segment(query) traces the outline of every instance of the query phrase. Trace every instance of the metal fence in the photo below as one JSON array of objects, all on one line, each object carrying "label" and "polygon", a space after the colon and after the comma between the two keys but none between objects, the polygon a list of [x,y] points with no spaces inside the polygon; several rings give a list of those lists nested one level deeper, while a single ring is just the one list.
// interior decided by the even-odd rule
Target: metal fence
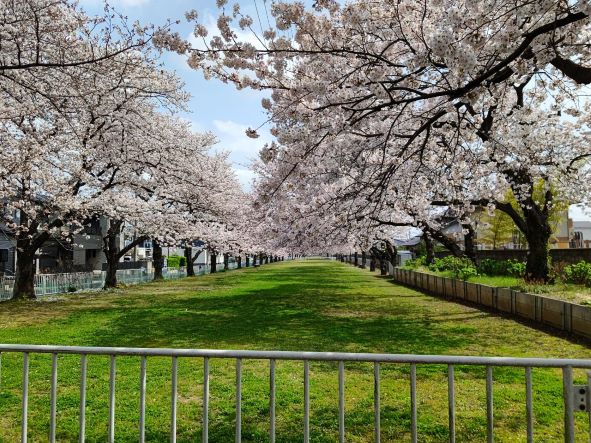
[{"label": "metal fence", "polygon": [[420,429],[417,424],[417,367],[424,365],[436,365],[446,374],[447,388],[448,433],[450,442],[456,442],[456,380],[453,369],[457,366],[481,366],[486,372],[486,409],[483,413],[487,426],[487,442],[493,442],[495,437],[493,388],[495,368],[504,367],[523,368],[526,398],[524,408],[526,423],[527,442],[534,442],[534,422],[532,370],[539,368],[559,368],[562,374],[563,390],[560,400],[564,408],[564,442],[571,443],[575,442],[575,411],[588,414],[591,377],[587,378],[585,385],[573,385],[573,369],[591,369],[591,360],[581,359],[510,358],[496,357],[473,357],[426,355],[268,351],[249,351],[131,348],[78,347],[18,345],[0,345],[0,354],[15,353],[22,355],[21,428],[21,441],[26,443],[28,426],[29,364],[30,354],[40,353],[52,355],[50,393],[49,442],[55,442],[57,409],[58,356],[63,354],[78,355],[80,359],[79,398],[79,441],[85,441],[86,411],[87,356],[92,355],[110,356],[108,414],[108,441],[113,442],[115,438],[115,419],[116,415],[115,394],[117,358],[141,357],[138,377],[139,381],[139,422],[137,433],[140,442],[144,442],[146,434],[146,392],[147,360],[152,357],[167,357],[171,359],[170,426],[170,442],[177,442],[178,359],[201,359],[203,363],[203,393],[201,417],[202,441],[207,442],[209,437],[210,359],[235,359],[235,441],[240,442],[242,438],[242,360],[258,360],[268,361],[269,394],[268,401],[268,416],[269,442],[276,442],[276,406],[277,402],[276,369],[277,362],[283,360],[303,362],[303,411],[302,436],[305,443],[310,441],[310,362],[335,362],[338,375],[338,441],[344,443],[348,437],[345,425],[345,392],[346,364],[353,362],[373,362],[373,427],[374,441],[380,443],[382,436],[380,370],[387,365],[407,365],[409,369],[408,389],[410,393],[410,440],[415,443],[421,440]]},{"label": "metal fence", "polygon": [[[37,297],[86,290],[98,290],[103,288],[106,275],[106,271],[94,271],[88,272],[49,274],[35,274],[35,293]],[[117,281],[122,284],[131,285],[150,282],[154,277],[153,270],[149,272],[145,267],[140,269],[123,269],[117,270]],[[14,276],[0,277],[0,301],[8,300],[12,298],[14,283]],[[163,268],[163,279],[177,279],[186,277],[186,267],[179,268]],[[211,264],[202,265],[194,265],[195,275],[203,275],[211,273]],[[233,261],[228,263],[228,270],[238,269],[238,262]],[[217,263],[217,271],[223,271],[223,263]],[[245,267],[244,261],[241,267]]]},{"label": "metal fence", "polygon": [[[56,274],[39,274],[35,275],[35,293],[37,297],[77,291],[82,290],[97,290],[103,288],[106,275],[106,271],[94,271],[92,272],[64,273]],[[147,269],[126,269],[124,270],[117,270],[117,282],[124,284],[131,285],[149,282],[153,280],[154,276],[153,270],[149,273]],[[9,300],[12,296],[14,284],[14,277],[9,277],[5,276],[0,278],[0,300]],[[176,279],[186,277],[186,269],[184,268],[163,268],[163,275],[164,279]],[[204,267],[204,273],[209,272],[208,268]]]}]

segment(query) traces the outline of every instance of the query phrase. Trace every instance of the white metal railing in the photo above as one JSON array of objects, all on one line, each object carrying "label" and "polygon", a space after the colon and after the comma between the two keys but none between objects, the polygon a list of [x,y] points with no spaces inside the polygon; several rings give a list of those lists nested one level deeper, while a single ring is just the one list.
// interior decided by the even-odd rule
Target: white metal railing
[{"label": "white metal railing", "polygon": [[[103,288],[106,275],[106,271],[94,271],[90,272],[67,273],[51,274],[36,274],[34,283],[36,296],[39,297],[82,290],[97,290]],[[133,269],[117,270],[117,282],[124,284],[131,285],[150,282],[154,277],[153,271],[149,271],[144,268],[139,269]],[[14,277],[6,277],[0,277],[0,301],[11,299],[14,286]],[[186,277],[186,268],[163,268],[163,279],[177,279]],[[209,267],[205,273],[209,273]]]},{"label": "white metal railing", "polygon": [[454,366],[459,365],[483,366],[486,370],[486,406],[487,440],[492,443],[494,439],[493,403],[493,371],[495,367],[523,367],[526,396],[525,406],[527,441],[533,443],[534,427],[532,384],[532,368],[558,368],[562,370],[563,389],[562,400],[564,407],[564,442],[571,443],[575,442],[575,411],[589,411],[589,398],[590,376],[584,386],[573,385],[573,369],[591,369],[591,359],[564,359],[485,357],[395,354],[345,353],[272,351],[172,349],[160,348],[123,348],[0,344],[0,362],[3,353],[19,353],[23,355],[21,441],[27,442],[28,415],[29,355],[36,353],[52,354],[50,401],[49,442],[55,442],[57,392],[57,356],[64,354],[80,355],[80,373],[79,440],[84,441],[85,436],[87,357],[91,355],[110,356],[108,416],[109,425],[108,441],[113,442],[115,438],[115,390],[116,362],[118,357],[131,356],[141,356],[139,379],[139,420],[138,435],[140,443],[145,441],[146,429],[145,419],[147,362],[148,357],[171,357],[171,392],[170,441],[176,443],[178,371],[178,358],[203,359],[202,442],[208,442],[209,433],[210,359],[235,359],[235,396],[236,400],[235,441],[241,442],[242,360],[265,360],[269,362],[269,441],[276,442],[276,382],[275,375],[277,360],[303,361],[303,411],[304,419],[302,427],[303,441],[308,443],[310,438],[310,378],[309,361],[337,362],[338,380],[338,418],[339,442],[346,442],[345,415],[345,365],[349,362],[373,362],[373,380],[374,390],[373,413],[374,441],[381,442],[380,370],[383,365],[394,364],[409,364],[410,418],[411,441],[416,443],[419,439],[417,420],[417,365],[441,365],[446,368],[447,376],[449,441],[456,442],[456,411]]},{"label": "white metal railing", "polygon": [[[98,290],[103,288],[106,275],[106,271],[48,274],[35,274],[35,293],[37,297],[84,290]],[[117,270],[117,281],[123,284],[132,285],[153,281],[154,273],[144,268],[136,269]],[[12,298],[14,283],[14,276],[0,277],[0,301],[8,300]],[[163,268],[163,279],[175,279],[187,277],[185,266],[180,268]],[[193,266],[195,275],[202,275],[211,273],[211,264]],[[229,262],[228,270],[235,270],[238,266],[238,262]],[[217,271],[223,271],[223,263],[217,263]],[[243,261],[242,268],[247,267]],[[255,266],[252,260],[250,266]]]}]

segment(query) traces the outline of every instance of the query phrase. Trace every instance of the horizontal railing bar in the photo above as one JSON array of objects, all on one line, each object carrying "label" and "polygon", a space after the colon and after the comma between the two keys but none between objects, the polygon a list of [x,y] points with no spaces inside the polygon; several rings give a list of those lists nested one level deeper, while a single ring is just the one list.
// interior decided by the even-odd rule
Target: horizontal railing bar
[{"label": "horizontal railing bar", "polygon": [[570,366],[574,368],[586,368],[591,369],[591,359],[561,359],[539,358],[491,357],[466,356],[391,354],[312,352],[276,351],[220,350],[200,349],[137,348],[64,346],[0,344],[0,352],[56,353],[61,354],[113,355],[167,357],[194,357],[254,359],[337,361],[426,364],[480,365],[526,367],[546,367],[561,368]]}]

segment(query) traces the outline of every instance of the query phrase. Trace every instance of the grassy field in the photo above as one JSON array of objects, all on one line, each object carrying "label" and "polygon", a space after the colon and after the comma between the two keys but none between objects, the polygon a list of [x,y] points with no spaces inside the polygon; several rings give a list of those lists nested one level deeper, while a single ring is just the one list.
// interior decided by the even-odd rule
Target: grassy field
[{"label": "grassy field", "polygon": [[[553,284],[528,284],[522,278],[509,276],[500,276],[478,275],[468,279],[469,282],[482,284],[490,286],[511,288],[519,291],[537,294],[542,294],[551,297],[580,304],[591,305],[591,288],[581,285],[566,283],[558,280]],[[431,270],[425,266],[421,266],[415,271],[437,275],[450,278],[453,278],[453,273],[449,271],[436,272]]]},{"label": "grassy field", "polygon": [[[271,264],[259,268],[139,286],[107,293],[64,296],[51,301],[0,304],[0,343],[194,348],[327,351],[590,358],[591,352],[587,345],[551,335],[493,314],[428,296],[342,263],[323,261],[302,261]],[[495,422],[496,442],[525,442],[524,372],[520,369],[494,369]],[[432,365],[417,368],[419,435],[420,442],[447,442],[447,392],[445,367]],[[480,367],[456,367],[457,440],[480,442],[486,439],[485,369]],[[346,364],[346,441],[358,442],[373,441],[373,367],[368,364]],[[311,363],[311,441],[334,442],[338,437],[337,364]],[[409,441],[409,367],[404,365],[384,365],[382,369],[382,441]],[[277,362],[277,441],[292,442],[302,440],[303,400],[303,365],[298,362]],[[243,361],[243,441],[268,441],[268,362]],[[558,370],[533,370],[536,442],[562,441],[562,383]],[[235,361],[211,360],[210,442],[233,442]],[[179,364],[178,441],[200,441],[203,364],[201,359],[180,359]],[[168,441],[171,359],[153,358],[148,360],[147,441]],[[137,441],[139,366],[138,358],[122,357],[117,360],[116,441]],[[22,357],[4,353],[0,381],[0,441],[11,442],[19,440]],[[87,442],[107,440],[109,358],[90,356],[88,361]],[[65,355],[59,359],[58,440],[71,441],[77,440],[79,358]],[[29,441],[47,441],[49,423],[50,356],[31,356]],[[587,441],[586,415],[577,415],[577,441]],[[576,381],[582,383],[586,374],[576,371]]]}]

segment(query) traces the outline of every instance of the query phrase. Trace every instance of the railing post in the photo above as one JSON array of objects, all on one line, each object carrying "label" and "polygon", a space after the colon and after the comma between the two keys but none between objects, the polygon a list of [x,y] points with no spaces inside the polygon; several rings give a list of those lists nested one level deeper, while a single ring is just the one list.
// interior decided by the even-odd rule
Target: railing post
[{"label": "railing post", "polygon": [[411,443],[417,443],[418,439],[417,432],[417,416],[416,393],[416,364],[412,363],[410,367],[410,391],[411,413]]},{"label": "railing post", "polygon": [[145,411],[146,389],[146,366],[147,360],[145,356],[142,356],[140,366],[141,364],[140,373],[140,408],[139,431],[139,439],[140,443],[145,443]]},{"label": "railing post", "polygon": [[109,395],[109,424],[108,428],[109,434],[108,439],[109,443],[114,443],[115,437],[115,388],[116,366],[116,357],[112,354],[110,361],[110,372]]},{"label": "railing post", "polygon": [[28,391],[29,369],[29,353],[25,352],[23,355],[23,374],[22,378],[23,382],[22,391],[22,410],[21,433],[21,443],[27,443],[28,434]]},{"label": "railing post", "polygon": [[531,367],[525,367],[526,385],[526,410],[527,432],[527,443],[533,443],[533,409],[532,388],[532,384]]},{"label": "railing post", "polygon": [[339,443],[345,443],[345,402],[344,369],[344,361],[339,361],[338,367],[339,403]]},{"label": "railing post", "polygon": [[209,398],[209,358],[204,356],[204,367],[203,390],[203,418],[202,443],[208,443],[208,420]]},{"label": "railing post", "polygon": [[450,443],[455,443],[455,393],[454,370],[454,365],[448,365],[448,403],[449,425],[449,439]]},{"label": "railing post", "polygon": [[309,443],[309,361],[304,359],[304,443]]},{"label": "railing post", "polygon": [[176,421],[177,417],[177,377],[178,361],[175,355],[172,359],[172,372],[171,395],[171,420],[170,439],[171,443],[176,443],[176,429],[177,425]]},{"label": "railing post", "polygon": [[574,424],[574,407],[573,384],[573,380],[572,367],[568,366],[562,369],[563,375],[563,384],[564,406],[565,409],[564,414],[564,435],[565,443],[574,443],[575,439]]},{"label": "railing post", "polygon": [[55,443],[56,433],[56,417],[57,395],[57,372],[58,356],[55,352],[52,355],[52,372],[51,377],[50,400],[50,428],[49,439],[50,443]]},{"label": "railing post", "polygon": [[239,357],[236,361],[236,412],[235,435],[235,439],[236,443],[241,443],[241,408],[242,388],[241,371],[242,361]]},{"label": "railing post", "polygon": [[380,364],[376,362],[374,365],[374,439],[375,443],[380,443],[381,439],[381,434],[380,403]]},{"label": "railing post", "polygon": [[275,405],[276,397],[275,374],[276,360],[271,358],[270,363],[270,443],[275,443],[276,434],[275,425],[276,427]]},{"label": "railing post", "polygon": [[486,366],[486,387],[487,409],[487,443],[493,443],[494,439],[494,421],[493,398],[493,368],[490,366]]},{"label": "railing post", "polygon": [[80,401],[79,424],[79,442],[82,443],[85,441],[85,429],[86,421],[85,423],[86,400],[86,390],[87,358],[87,354],[82,354],[81,357],[80,387]]}]

